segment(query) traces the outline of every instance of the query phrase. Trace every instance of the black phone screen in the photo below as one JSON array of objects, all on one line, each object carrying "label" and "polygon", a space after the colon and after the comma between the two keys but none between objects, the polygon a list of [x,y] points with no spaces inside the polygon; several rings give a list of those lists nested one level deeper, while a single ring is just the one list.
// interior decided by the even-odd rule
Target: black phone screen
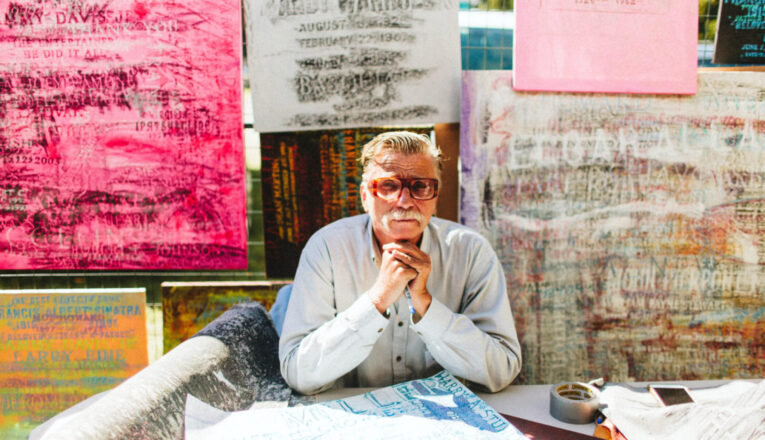
[{"label": "black phone screen", "polygon": [[654,386],[652,390],[666,406],[693,402],[693,400],[686,390],[683,388],[668,387]]}]

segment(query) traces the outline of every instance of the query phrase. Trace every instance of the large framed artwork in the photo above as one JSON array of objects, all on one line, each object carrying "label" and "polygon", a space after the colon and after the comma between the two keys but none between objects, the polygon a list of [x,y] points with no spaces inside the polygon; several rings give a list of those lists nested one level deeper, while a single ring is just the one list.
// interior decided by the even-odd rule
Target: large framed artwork
[{"label": "large framed artwork", "polygon": [[553,383],[565,380],[587,380],[602,376],[615,381],[635,381],[761,377],[765,372],[765,173],[765,108],[762,96],[763,73],[701,72],[697,96],[618,95],[514,92],[511,71],[478,71],[464,73],[461,145],[461,222],[480,231],[491,241],[503,264],[513,313],[523,349],[522,383]]},{"label": "large framed artwork", "polygon": [[247,267],[241,83],[241,15],[239,2],[199,0],[157,3],[128,0],[99,3],[74,1],[0,0],[0,111],[0,269],[228,269]]}]

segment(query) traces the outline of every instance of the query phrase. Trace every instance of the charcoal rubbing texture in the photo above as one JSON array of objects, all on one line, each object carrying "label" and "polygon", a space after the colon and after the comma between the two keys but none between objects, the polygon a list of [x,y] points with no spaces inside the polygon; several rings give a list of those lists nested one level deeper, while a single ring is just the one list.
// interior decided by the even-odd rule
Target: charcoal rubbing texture
[{"label": "charcoal rubbing texture", "polygon": [[232,351],[230,358],[240,364],[239,368],[235,368],[230,371],[232,375],[228,380],[240,380],[243,388],[253,390],[253,399],[249,402],[273,400],[288,400],[291,391],[281,375],[278,354],[279,339],[270,316],[263,306],[255,301],[234,306],[194,336],[212,336],[222,341]]},{"label": "charcoal rubbing texture", "polygon": [[43,439],[183,439],[185,395],[191,394],[217,408],[228,411],[243,410],[256,401],[271,400],[290,400],[291,391],[280,375],[278,360],[278,338],[269,315],[258,302],[236,304],[192,338],[182,343],[145,369],[113,389],[93,398],[94,402],[69,418],[49,427],[44,433]]},{"label": "charcoal rubbing texture", "polygon": [[0,194],[0,267],[4,270],[26,269],[67,270],[245,269],[247,265],[245,174],[242,134],[241,41],[241,1],[183,2],[108,1],[100,3],[69,1],[12,0],[0,2]]}]

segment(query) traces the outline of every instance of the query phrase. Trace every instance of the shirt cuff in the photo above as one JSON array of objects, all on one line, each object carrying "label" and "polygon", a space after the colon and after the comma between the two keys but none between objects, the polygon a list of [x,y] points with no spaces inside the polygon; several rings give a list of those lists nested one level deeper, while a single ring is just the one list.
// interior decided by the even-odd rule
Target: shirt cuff
[{"label": "shirt cuff", "polygon": [[360,338],[365,341],[375,341],[388,325],[390,321],[380,314],[365,291],[350,307],[338,315],[345,321],[350,329],[359,334]]},{"label": "shirt cuff", "polygon": [[412,322],[412,329],[419,335],[426,339],[438,339],[446,330],[452,319],[453,312],[434,297],[432,297],[430,306],[423,317],[416,323]]}]

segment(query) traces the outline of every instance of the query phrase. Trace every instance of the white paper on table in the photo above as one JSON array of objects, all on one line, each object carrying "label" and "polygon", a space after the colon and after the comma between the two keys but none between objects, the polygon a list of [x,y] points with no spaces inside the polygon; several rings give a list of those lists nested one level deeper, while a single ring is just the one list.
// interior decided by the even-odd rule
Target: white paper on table
[{"label": "white paper on table", "polygon": [[366,439],[412,438],[442,440],[451,438],[527,440],[517,429],[447,372],[443,372],[429,378],[412,381],[344,399],[301,407],[273,409],[255,409],[233,412],[219,411],[188,394],[186,405],[185,436],[186,440],[221,439],[310,439],[320,438],[329,439],[358,438],[361,434]]},{"label": "white paper on table", "polygon": [[602,411],[622,433],[629,440],[695,439],[699,440],[752,439],[765,439],[765,381],[755,382],[735,381],[718,387],[693,390],[689,391],[695,403],[666,406],[661,406],[655,398],[647,392],[639,392],[617,385],[606,386],[601,394],[601,402],[607,405]]}]

